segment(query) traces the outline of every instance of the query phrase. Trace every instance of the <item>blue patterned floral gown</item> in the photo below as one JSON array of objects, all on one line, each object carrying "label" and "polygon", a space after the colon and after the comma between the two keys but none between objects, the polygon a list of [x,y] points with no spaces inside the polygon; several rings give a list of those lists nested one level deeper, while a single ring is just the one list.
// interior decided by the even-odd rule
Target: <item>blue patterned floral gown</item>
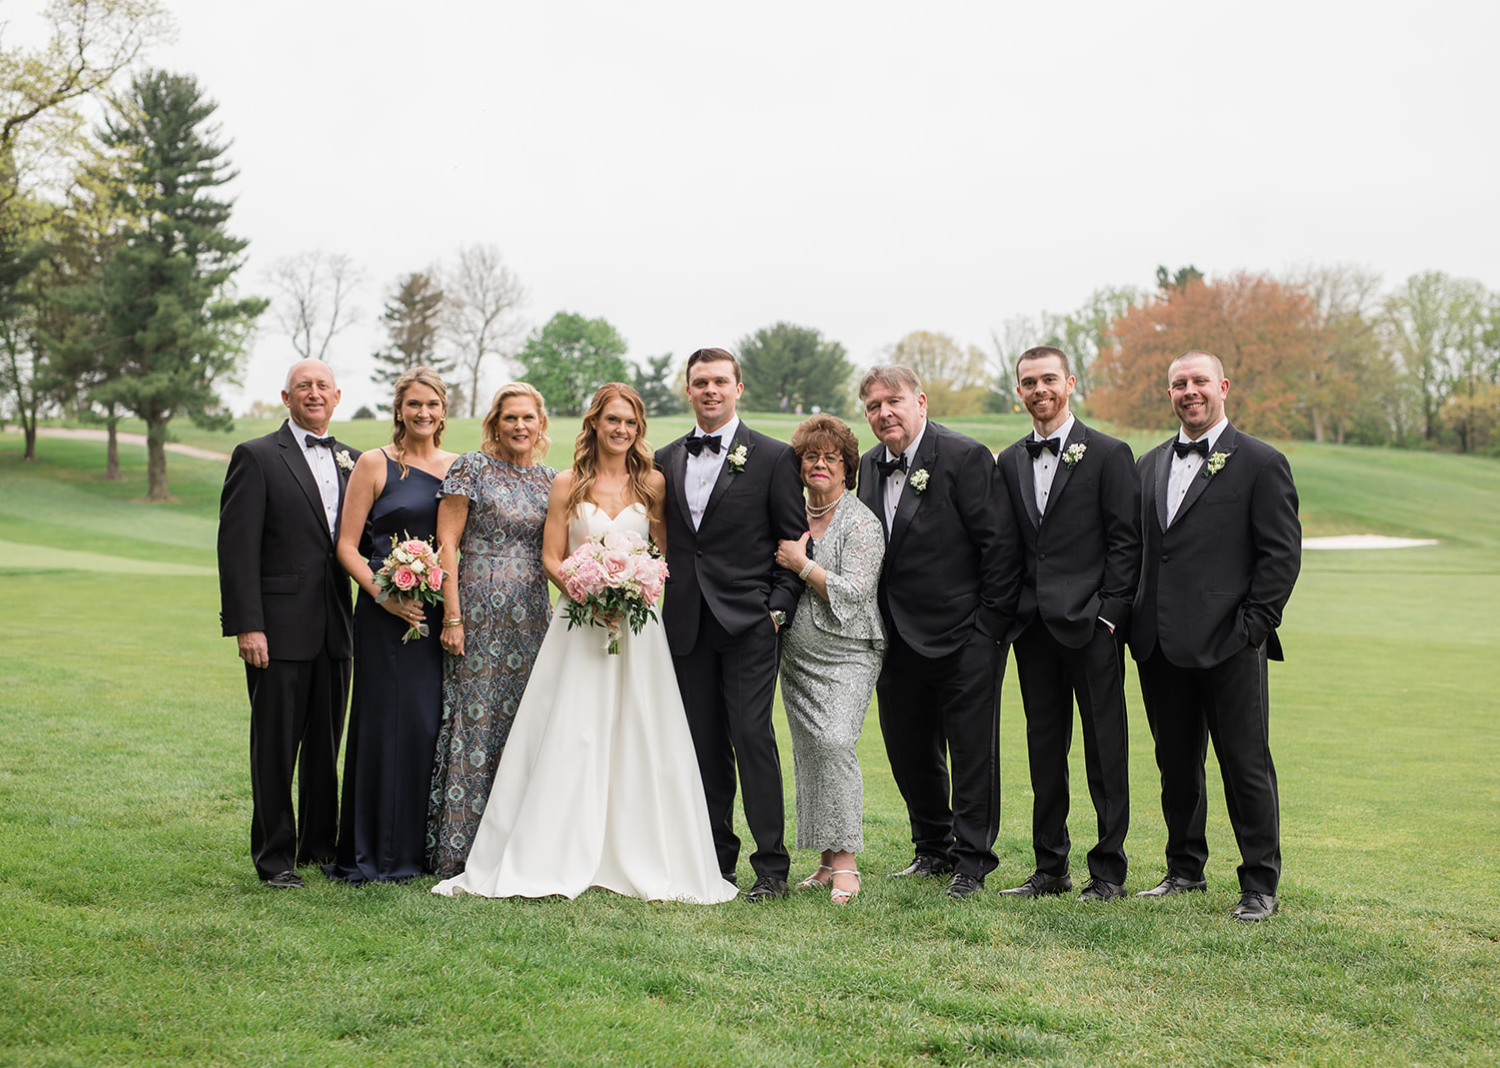
[{"label": "blue patterned floral gown", "polygon": [[457,494],[469,499],[469,512],[459,547],[458,586],[465,636],[465,656],[444,655],[443,707],[431,782],[426,841],[428,869],[446,878],[463,871],[515,714],[552,615],[547,581],[541,563],[542,534],[554,469],[540,465],[519,466],[480,451],[463,454],[450,468],[439,495]]}]

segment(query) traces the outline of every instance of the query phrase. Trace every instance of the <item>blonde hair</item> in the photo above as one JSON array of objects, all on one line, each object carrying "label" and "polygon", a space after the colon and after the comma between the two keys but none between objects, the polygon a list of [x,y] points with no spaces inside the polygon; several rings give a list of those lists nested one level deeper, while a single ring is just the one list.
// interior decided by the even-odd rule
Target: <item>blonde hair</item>
[{"label": "blonde hair", "polygon": [[[438,373],[430,367],[420,366],[405,371],[396,381],[392,406],[393,426],[391,442],[396,448],[396,461],[400,470],[400,479],[404,480],[410,470],[404,461],[406,428],[401,418],[401,410],[406,394],[414,384],[426,386],[436,392],[446,414],[447,398],[447,388]],[[440,418],[433,440],[434,447],[440,446],[442,432],[445,426],[445,418]]]},{"label": "blonde hair", "polygon": [[597,474],[599,449],[598,444],[598,423],[607,404],[614,399],[624,400],[632,406],[638,425],[637,435],[626,457],[626,466],[633,498],[645,506],[649,516],[657,516],[665,492],[651,486],[650,477],[653,470],[652,451],[645,439],[647,425],[644,404],[635,389],[625,383],[611,382],[603,385],[595,392],[584,418],[583,428],[576,439],[573,466],[574,479],[567,503],[567,515],[574,516],[579,505],[587,499]]},{"label": "blonde hair", "polygon": [[501,450],[499,427],[504,401],[515,398],[529,398],[535,405],[538,416],[538,438],[532,454],[532,461],[538,461],[545,456],[551,445],[551,440],[547,433],[549,419],[543,395],[532,385],[522,382],[515,382],[502,386],[494,395],[490,409],[482,423],[481,451],[504,460]]}]

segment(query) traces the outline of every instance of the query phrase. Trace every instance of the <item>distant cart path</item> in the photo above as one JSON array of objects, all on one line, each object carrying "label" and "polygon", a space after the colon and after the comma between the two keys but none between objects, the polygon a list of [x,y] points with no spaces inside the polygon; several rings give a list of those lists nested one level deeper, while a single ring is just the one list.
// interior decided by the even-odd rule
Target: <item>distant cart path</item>
[{"label": "distant cart path", "polygon": [[[105,429],[39,427],[37,433],[42,436],[106,442],[109,434]],[[230,454],[177,443],[167,443],[164,447],[169,452],[201,459],[229,462]],[[120,431],[116,434],[118,443],[145,447],[148,438],[143,434]],[[19,427],[8,425],[3,429],[10,433],[22,433]]]}]

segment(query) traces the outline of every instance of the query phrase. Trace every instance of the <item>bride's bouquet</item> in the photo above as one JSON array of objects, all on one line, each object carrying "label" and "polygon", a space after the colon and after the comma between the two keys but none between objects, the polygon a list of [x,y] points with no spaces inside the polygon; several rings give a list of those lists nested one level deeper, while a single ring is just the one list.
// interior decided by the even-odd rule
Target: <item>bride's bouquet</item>
[{"label": "bride's bouquet", "polygon": [[559,569],[570,602],[566,607],[570,628],[590,624],[604,627],[609,633],[607,648],[610,655],[620,652],[621,623],[628,623],[633,633],[638,634],[648,619],[657,619],[655,605],[661,596],[669,568],[644,537],[634,531],[617,531],[590,538],[563,561]]},{"label": "bride's bouquet", "polygon": [[[395,541],[381,569],[373,575],[373,582],[380,591],[375,598],[377,603],[383,603],[392,595],[411,597],[424,604],[437,604],[443,601],[441,589],[444,577],[437,552],[430,538],[424,541],[404,534],[402,540]],[[402,637],[403,644],[415,638],[426,638],[429,633],[429,626],[423,622],[413,625]]]}]

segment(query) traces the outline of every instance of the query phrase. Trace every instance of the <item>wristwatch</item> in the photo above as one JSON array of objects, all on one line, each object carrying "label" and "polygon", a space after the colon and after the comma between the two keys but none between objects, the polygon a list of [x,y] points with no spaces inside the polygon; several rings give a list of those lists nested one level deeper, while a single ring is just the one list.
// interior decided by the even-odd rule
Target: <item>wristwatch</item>
[{"label": "wristwatch", "polygon": [[770,614],[773,621],[778,629],[786,625],[786,612],[783,610],[773,610]]}]

